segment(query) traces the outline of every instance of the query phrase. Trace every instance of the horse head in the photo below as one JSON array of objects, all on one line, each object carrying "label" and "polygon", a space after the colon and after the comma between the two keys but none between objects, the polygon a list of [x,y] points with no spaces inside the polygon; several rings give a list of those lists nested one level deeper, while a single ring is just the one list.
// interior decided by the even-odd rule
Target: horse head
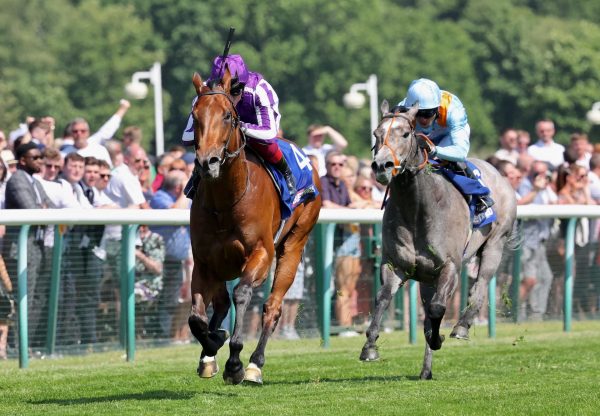
[{"label": "horse head", "polygon": [[377,128],[374,132],[376,140],[374,151],[373,161],[371,166],[378,182],[387,186],[395,175],[403,173],[408,167],[414,157],[418,157],[418,147],[414,131],[416,122],[415,119],[418,108],[418,104],[416,104],[405,112],[402,112],[396,108],[390,113],[388,101],[384,100],[381,106],[382,118]]},{"label": "horse head", "polygon": [[204,85],[200,75],[196,72],[193,77],[193,81],[197,94],[197,99],[193,105],[192,114],[194,122],[194,141],[196,157],[196,163],[200,168],[200,175],[207,179],[215,179],[219,177],[224,163],[229,159],[238,156],[244,146],[243,137],[239,128],[239,118],[234,101],[230,93],[231,82],[232,78],[227,66],[224,75],[220,81],[210,81],[208,85]]}]

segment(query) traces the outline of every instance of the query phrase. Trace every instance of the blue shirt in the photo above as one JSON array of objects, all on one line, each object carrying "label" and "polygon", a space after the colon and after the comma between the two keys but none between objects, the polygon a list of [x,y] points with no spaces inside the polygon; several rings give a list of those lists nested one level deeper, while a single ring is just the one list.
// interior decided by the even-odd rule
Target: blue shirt
[{"label": "blue shirt", "polygon": [[[441,159],[451,161],[462,161],[466,159],[470,145],[470,128],[467,117],[466,111],[458,97],[446,91],[442,91],[442,97],[441,104],[439,108],[439,115],[434,121],[431,126],[424,128],[417,123],[416,130],[428,136],[436,146],[436,151],[435,156]],[[398,105],[404,106],[406,99],[405,97]]]},{"label": "blue shirt", "polygon": [[[152,198],[149,203],[151,208],[156,209],[171,209],[172,205],[176,202],[175,196],[161,189],[156,192]],[[161,235],[166,243],[173,233],[177,230],[179,226],[151,226],[151,230]]]}]

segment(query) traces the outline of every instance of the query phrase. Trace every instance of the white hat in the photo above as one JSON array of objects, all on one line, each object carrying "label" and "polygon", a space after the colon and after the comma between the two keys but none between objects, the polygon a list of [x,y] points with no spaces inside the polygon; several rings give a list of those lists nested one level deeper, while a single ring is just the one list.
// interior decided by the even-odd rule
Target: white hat
[{"label": "white hat", "polygon": [[0,151],[0,156],[6,165],[7,165],[19,162],[15,159],[15,157],[12,151],[8,149],[7,149]]}]

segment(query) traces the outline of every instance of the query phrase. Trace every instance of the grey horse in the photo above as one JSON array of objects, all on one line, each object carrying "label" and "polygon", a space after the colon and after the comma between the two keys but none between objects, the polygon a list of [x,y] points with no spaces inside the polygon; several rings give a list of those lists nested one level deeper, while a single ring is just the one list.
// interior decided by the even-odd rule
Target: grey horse
[{"label": "grey horse", "polygon": [[365,362],[379,359],[376,343],[379,333],[382,316],[399,287],[409,279],[418,280],[425,313],[424,328],[426,343],[421,379],[432,379],[432,350],[441,349],[444,336],[439,333],[440,325],[446,309],[446,304],[456,288],[462,263],[476,255],[479,262],[479,269],[476,279],[469,292],[468,305],[451,333],[451,337],[468,339],[468,331],[483,302],[483,296],[487,283],[499,266],[505,244],[515,231],[516,207],[515,194],[508,182],[489,164],[481,160],[470,159],[480,170],[485,183],[491,190],[497,217],[491,224],[472,230],[469,209],[464,196],[440,173],[432,170],[427,163],[428,156],[419,141],[428,139],[415,134],[415,117],[418,109],[417,105],[404,112],[389,113],[389,104],[385,100],[380,108],[384,116],[375,132],[376,142],[372,168],[379,183],[389,186],[390,196],[383,215],[382,238],[383,243],[381,277],[382,286],[377,295],[375,312],[366,334],[367,339],[359,358]]}]

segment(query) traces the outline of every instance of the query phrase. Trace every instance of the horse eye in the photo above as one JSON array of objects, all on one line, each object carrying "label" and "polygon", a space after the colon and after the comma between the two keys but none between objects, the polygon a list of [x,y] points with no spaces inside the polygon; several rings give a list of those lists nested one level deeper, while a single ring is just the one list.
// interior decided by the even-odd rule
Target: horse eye
[{"label": "horse eye", "polygon": [[404,133],[403,138],[405,138],[405,139],[409,137],[409,132],[405,132],[407,133]]},{"label": "horse eye", "polygon": [[224,117],[225,122],[226,121],[230,121],[232,117],[232,116],[231,112],[227,112]]}]

